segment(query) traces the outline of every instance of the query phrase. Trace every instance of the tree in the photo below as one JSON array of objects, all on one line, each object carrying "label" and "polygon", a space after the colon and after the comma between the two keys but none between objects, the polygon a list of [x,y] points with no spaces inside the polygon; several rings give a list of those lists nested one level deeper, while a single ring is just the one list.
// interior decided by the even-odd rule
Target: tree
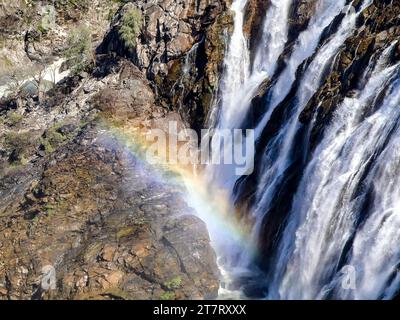
[{"label": "tree", "polygon": [[124,42],[125,46],[130,49],[134,49],[136,46],[137,37],[138,37],[141,31],[142,25],[142,15],[140,10],[131,7],[127,9],[121,20],[121,25],[119,31],[119,33]]},{"label": "tree", "polygon": [[42,103],[45,89],[44,90],[43,84],[44,76],[45,78],[46,69],[44,64],[38,64],[38,68],[37,72],[33,74],[34,83],[37,87],[37,91],[38,95],[39,103]]},{"label": "tree", "polygon": [[84,26],[81,26],[73,30],[72,30],[68,37],[67,41],[68,49],[65,50],[64,55],[68,62],[71,67],[71,73],[78,74],[86,69],[95,62],[92,46],[92,39],[90,29]]},{"label": "tree", "polygon": [[22,100],[19,94],[20,89],[23,84],[26,80],[27,75],[28,77],[28,72],[25,68],[21,67],[17,67],[9,66],[8,70],[6,70],[6,74],[9,80],[8,81],[7,86],[7,90],[5,90],[5,95],[12,95],[16,96],[17,105],[18,107],[22,106]]}]

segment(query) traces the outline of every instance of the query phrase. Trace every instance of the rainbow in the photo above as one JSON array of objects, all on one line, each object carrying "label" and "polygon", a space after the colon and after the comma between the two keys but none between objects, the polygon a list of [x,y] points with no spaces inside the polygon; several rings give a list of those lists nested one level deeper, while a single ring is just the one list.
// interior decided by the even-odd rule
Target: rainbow
[{"label": "rainbow", "polygon": [[240,215],[236,211],[232,205],[227,193],[222,189],[210,183],[204,173],[204,167],[190,165],[170,164],[168,162],[161,165],[151,165],[147,160],[147,156],[146,151],[151,143],[145,139],[145,134],[149,129],[142,126],[124,124],[124,125],[114,123],[114,122],[101,116],[100,121],[100,126],[106,134],[115,141],[116,140],[124,150],[129,152],[142,167],[150,169],[148,171],[152,173],[152,179],[162,184],[166,185],[171,184],[180,186],[187,191],[184,196],[188,206],[194,209],[198,217],[206,223],[210,235],[211,243],[219,256],[223,256],[224,250],[231,250],[235,249],[238,253],[246,251],[249,254],[256,255],[257,248],[251,246],[249,240],[251,236],[251,225],[241,219],[236,218]]}]

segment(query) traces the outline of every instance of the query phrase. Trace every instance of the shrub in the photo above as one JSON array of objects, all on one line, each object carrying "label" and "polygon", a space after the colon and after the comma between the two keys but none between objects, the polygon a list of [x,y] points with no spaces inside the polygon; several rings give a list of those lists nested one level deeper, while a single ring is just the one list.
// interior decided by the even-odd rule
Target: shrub
[{"label": "shrub", "polygon": [[174,300],[175,298],[175,294],[172,292],[167,292],[163,293],[160,297],[160,300]]},{"label": "shrub", "polygon": [[180,276],[178,276],[164,283],[164,285],[167,289],[171,290],[176,289],[180,287],[182,283],[182,280]]},{"label": "shrub", "polygon": [[89,67],[94,61],[92,46],[92,39],[90,30],[86,26],[81,26],[71,31],[68,37],[67,42],[68,48],[64,53],[64,57],[67,59],[68,63],[71,67],[71,73],[77,74],[83,71]]},{"label": "shrub", "polygon": [[56,149],[63,145],[64,145],[73,138],[74,134],[73,132],[72,132],[68,134],[64,134],[59,130],[63,127],[64,123],[63,122],[59,122],[47,130],[41,139],[41,146],[47,154],[54,152]]},{"label": "shrub", "polygon": [[134,49],[136,46],[136,40],[139,35],[141,31],[142,25],[142,16],[141,11],[135,8],[129,8],[122,17],[121,22],[121,26],[119,30],[119,33],[124,42],[125,46],[130,49]]},{"label": "shrub", "polygon": [[16,112],[10,112],[7,116],[8,123],[12,126],[13,126],[19,123],[23,118],[24,117]]},{"label": "shrub", "polygon": [[5,135],[4,142],[6,149],[10,154],[9,159],[11,163],[21,163],[25,162],[25,158],[29,151],[34,145],[35,138],[33,137],[31,132],[18,133],[16,132],[10,132]]},{"label": "shrub", "polygon": [[81,19],[84,13],[86,13],[90,5],[90,1],[88,0],[56,0],[53,2],[58,14],[58,18],[61,18],[65,20],[72,20],[76,22],[77,21]]}]

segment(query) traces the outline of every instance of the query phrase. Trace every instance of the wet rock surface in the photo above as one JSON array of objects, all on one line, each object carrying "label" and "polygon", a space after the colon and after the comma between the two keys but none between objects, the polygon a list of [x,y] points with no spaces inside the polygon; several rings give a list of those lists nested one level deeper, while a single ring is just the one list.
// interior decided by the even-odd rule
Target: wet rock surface
[{"label": "wet rock surface", "polygon": [[262,34],[262,26],[265,19],[266,12],[271,4],[270,1],[258,0],[251,0],[246,3],[246,6],[244,20],[244,31],[248,38],[250,42],[249,49],[250,47],[250,52],[254,52],[257,44]]},{"label": "wet rock surface", "polygon": [[[13,202],[1,214],[1,228],[0,232],[2,264],[0,270],[1,297],[12,299],[60,298],[65,299],[101,298],[122,299],[185,299],[215,298],[218,287],[218,271],[215,264],[215,255],[209,244],[209,237],[204,223],[194,216],[192,211],[183,200],[183,190],[178,183],[164,181],[147,168],[131,153],[118,146],[119,142],[94,125],[75,141],[61,148],[46,161],[41,172],[37,172],[31,179],[30,186],[23,195],[14,193]],[[56,290],[44,291],[40,285],[43,268],[50,265],[56,269]]]},{"label": "wet rock surface", "polygon": [[[132,57],[135,63],[141,69],[146,69],[149,77],[153,79],[158,75],[165,76],[168,71],[168,62],[176,59],[182,56],[190,50],[194,44],[200,40],[204,34],[208,26],[213,24],[217,17],[226,9],[226,5],[225,1],[218,0],[208,1],[174,1],[168,0],[156,1],[138,1],[124,5],[113,19],[110,29],[98,51],[104,53],[112,51]],[[143,27],[141,31],[137,36],[138,40],[135,48],[131,51],[120,37],[121,18],[131,9],[135,9],[142,13]]]},{"label": "wet rock surface", "polygon": [[296,39],[298,34],[302,31],[306,29],[310,20],[314,14],[317,4],[317,0],[297,0],[299,1],[294,1],[291,7],[289,15],[289,41],[292,41]]}]

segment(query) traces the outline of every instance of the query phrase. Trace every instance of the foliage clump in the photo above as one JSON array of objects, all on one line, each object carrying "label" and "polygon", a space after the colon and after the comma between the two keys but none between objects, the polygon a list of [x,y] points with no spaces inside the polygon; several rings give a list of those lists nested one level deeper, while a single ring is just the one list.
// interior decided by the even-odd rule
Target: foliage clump
[{"label": "foliage clump", "polygon": [[62,17],[65,20],[69,20],[78,21],[82,16],[88,9],[90,4],[90,0],[55,0],[54,5],[58,13],[58,16]]},{"label": "foliage clump", "polygon": [[160,297],[160,300],[174,300],[175,298],[175,294],[172,292],[167,292],[163,293]]},{"label": "foliage clump", "polygon": [[136,46],[137,42],[136,42],[142,28],[142,15],[141,11],[135,8],[128,8],[121,20],[121,25],[119,31],[119,33],[126,47],[133,50]]},{"label": "foliage clump", "polygon": [[7,121],[11,126],[15,126],[16,125],[21,121],[22,121],[23,117],[22,115],[16,112],[9,112],[7,116]]},{"label": "foliage clump", "polygon": [[74,132],[72,132],[67,134],[62,132],[61,129],[64,125],[63,122],[59,122],[47,130],[41,139],[41,147],[46,152],[44,153],[49,154],[53,152],[58,148],[63,145],[64,145],[73,138],[74,134]]},{"label": "foliage clump", "polygon": [[179,276],[176,277],[164,283],[164,286],[168,289],[170,290],[177,289],[181,286],[182,282],[182,278]]},{"label": "foliage clump", "polygon": [[25,132],[21,133],[15,132],[8,132],[5,136],[4,140],[4,144],[6,149],[10,155],[8,160],[12,163],[17,164],[24,164],[26,161],[26,157],[30,150],[35,144],[35,138],[33,137],[31,132]]},{"label": "foliage clump", "polygon": [[74,74],[78,74],[83,71],[89,68],[94,62],[94,58],[92,44],[92,37],[89,28],[81,26],[71,31],[68,37],[67,42],[68,47],[64,53],[64,57],[67,59],[68,63],[71,67],[71,72]]}]

